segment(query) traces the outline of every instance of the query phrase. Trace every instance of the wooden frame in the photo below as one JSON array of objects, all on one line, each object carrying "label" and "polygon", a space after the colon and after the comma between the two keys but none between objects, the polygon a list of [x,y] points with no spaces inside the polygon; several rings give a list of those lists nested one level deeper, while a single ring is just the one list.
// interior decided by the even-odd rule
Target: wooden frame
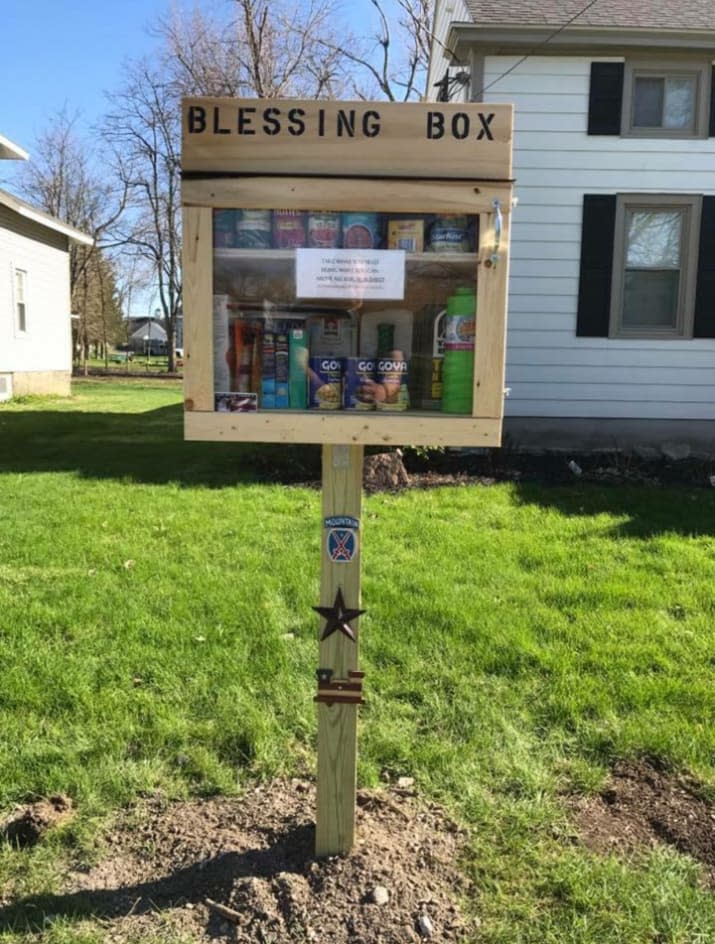
[{"label": "wooden frame", "polygon": [[[493,446],[500,445],[503,413],[510,219],[512,206],[511,157],[511,107],[475,105],[446,106],[445,121],[469,114],[474,128],[489,107],[488,119],[495,117],[494,142],[445,140],[445,154],[459,157],[440,164],[434,140],[409,142],[410,157],[396,158],[405,147],[405,137],[381,142],[381,159],[358,164],[344,141],[328,141],[326,158],[318,163],[314,142],[306,143],[308,158],[294,157],[268,140],[250,137],[245,142],[226,132],[195,142],[187,132],[187,110],[199,103],[208,117],[212,100],[189,100],[184,103],[184,179],[182,183],[183,223],[185,437],[192,440],[354,444],[358,445]],[[265,410],[252,413],[214,412],[212,314],[214,260],[212,214],[215,209],[271,209],[277,207],[289,210],[378,211],[382,213],[466,214],[479,217],[479,246],[474,256],[477,305],[473,407],[471,415],[456,415],[435,411],[380,412]],[[380,103],[381,113],[397,115],[406,127],[423,127],[428,105],[404,106],[410,119],[402,121],[402,107]],[[222,116],[234,113],[241,101],[217,100],[224,109],[213,124],[219,132],[233,124]],[[255,173],[262,156],[274,154],[265,167],[280,174]],[[336,176],[336,162],[343,152],[349,176]],[[299,166],[302,176],[284,174],[291,164]],[[425,167],[436,176],[416,176],[418,167]],[[490,178],[478,177],[477,170],[489,170]],[[464,179],[467,168],[474,169],[475,177]],[[491,143],[487,160],[479,157]],[[407,176],[394,177],[395,167]],[[433,256],[445,263],[447,256]]]}]

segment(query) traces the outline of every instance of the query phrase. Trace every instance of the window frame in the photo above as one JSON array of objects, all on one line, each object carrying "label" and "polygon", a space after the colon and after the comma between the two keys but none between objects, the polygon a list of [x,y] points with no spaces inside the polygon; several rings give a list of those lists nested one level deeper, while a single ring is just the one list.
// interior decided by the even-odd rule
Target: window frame
[{"label": "window frame", "polygon": [[[695,301],[697,286],[699,238],[702,207],[702,195],[686,194],[627,193],[617,195],[613,252],[612,279],[609,325],[609,337],[625,339],[693,339]],[[625,284],[627,242],[626,237],[627,213],[632,210],[665,211],[679,208],[684,211],[684,222],[681,234],[681,274],[678,296],[678,307],[674,327],[639,326],[632,328],[623,326],[623,300]]]},{"label": "window frame", "polygon": [[[710,72],[713,63],[696,60],[632,60],[626,59],[625,64],[621,121],[621,136],[635,138],[703,139],[708,137],[709,126]],[[692,127],[685,129],[670,129],[662,127],[634,127],[635,92],[636,80],[641,77],[662,79],[687,77],[695,79],[695,100]]]},{"label": "window frame", "polygon": [[[28,271],[19,266],[13,265],[12,270],[13,276],[12,283],[14,318],[14,326],[16,336],[25,337],[28,333]],[[18,276],[22,276],[20,281],[22,285],[22,301],[18,297]],[[23,309],[21,320],[20,313],[20,305]]]}]

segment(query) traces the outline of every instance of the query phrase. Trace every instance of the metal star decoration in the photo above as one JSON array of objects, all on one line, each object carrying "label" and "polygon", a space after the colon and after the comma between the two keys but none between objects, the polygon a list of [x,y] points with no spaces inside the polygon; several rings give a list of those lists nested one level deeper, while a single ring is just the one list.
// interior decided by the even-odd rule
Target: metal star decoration
[{"label": "metal star decoration", "polygon": [[335,632],[340,631],[355,643],[356,639],[355,632],[348,623],[367,611],[360,609],[354,609],[346,608],[341,588],[338,588],[332,607],[322,606],[314,606],[313,609],[327,620],[321,636],[321,641],[325,640]]}]

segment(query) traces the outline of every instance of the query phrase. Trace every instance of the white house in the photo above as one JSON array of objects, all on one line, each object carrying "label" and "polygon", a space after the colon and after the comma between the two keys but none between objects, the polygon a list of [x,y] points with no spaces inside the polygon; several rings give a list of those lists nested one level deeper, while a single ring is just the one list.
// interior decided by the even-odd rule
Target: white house
[{"label": "white house", "polygon": [[514,171],[519,202],[513,216],[507,366],[506,436],[519,446],[618,448],[684,446],[684,451],[715,453],[715,94],[712,87],[715,52],[715,4],[710,0],[437,0],[434,43],[429,80],[429,98],[515,103]]},{"label": "white house", "polygon": [[[91,246],[93,241],[89,236],[0,189],[0,399],[25,393],[69,395],[72,363],[71,340],[69,255],[70,242]],[[0,159],[27,159],[26,152],[0,136]]]}]

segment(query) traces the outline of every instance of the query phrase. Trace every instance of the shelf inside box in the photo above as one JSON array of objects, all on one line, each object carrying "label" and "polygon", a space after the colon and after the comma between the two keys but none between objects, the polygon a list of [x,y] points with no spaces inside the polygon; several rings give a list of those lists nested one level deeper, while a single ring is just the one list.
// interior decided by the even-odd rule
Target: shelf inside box
[{"label": "shelf inside box", "polygon": [[[295,250],[289,249],[249,249],[227,248],[214,248],[214,259],[222,261],[279,261],[291,262],[295,260]],[[406,260],[408,264],[421,264],[435,262],[439,262],[451,265],[475,264],[477,256],[473,253],[421,252],[423,253],[406,253]]]}]

